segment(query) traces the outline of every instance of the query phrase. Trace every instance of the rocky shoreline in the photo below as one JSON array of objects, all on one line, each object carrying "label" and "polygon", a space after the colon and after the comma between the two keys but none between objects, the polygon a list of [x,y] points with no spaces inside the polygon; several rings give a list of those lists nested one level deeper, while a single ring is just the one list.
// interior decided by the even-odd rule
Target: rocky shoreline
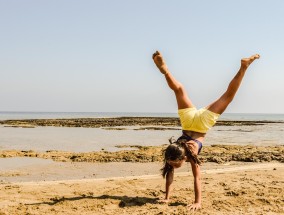
[{"label": "rocky shoreline", "polygon": [[[107,162],[141,162],[145,163],[150,162],[163,162],[163,151],[167,145],[157,147],[151,146],[148,147],[135,145],[131,146],[117,146],[121,148],[126,147],[133,147],[137,150],[125,150],[114,152],[105,151],[81,153],[58,151],[54,151],[38,152],[34,151],[6,150],[0,151],[0,158],[23,157],[32,157],[50,159],[61,162],[90,162],[94,163]],[[275,161],[284,163],[284,146],[255,146],[217,145],[210,146],[204,146],[202,153],[198,156],[203,163],[207,162],[224,163],[233,161],[250,162],[268,162]]]},{"label": "rocky shoreline", "polygon": [[[180,126],[179,118],[171,117],[118,117],[114,118],[85,118],[63,119],[37,119],[15,120],[4,120],[0,121],[0,125],[7,125],[11,127],[18,127],[31,128],[37,126],[44,126],[67,127],[76,127],[99,128],[112,128],[118,126],[151,126],[150,129],[160,129],[154,126],[162,126],[175,127]],[[231,121],[221,120],[216,123],[215,127],[216,126],[245,126],[262,125],[270,123],[284,123],[283,121]]]}]

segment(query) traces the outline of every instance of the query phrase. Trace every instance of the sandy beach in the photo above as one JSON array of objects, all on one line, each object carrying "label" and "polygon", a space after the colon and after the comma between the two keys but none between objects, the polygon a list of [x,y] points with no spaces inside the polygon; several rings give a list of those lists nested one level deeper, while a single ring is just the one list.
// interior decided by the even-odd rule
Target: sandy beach
[{"label": "sandy beach", "polygon": [[[157,203],[157,199],[164,197],[164,180],[158,175],[138,176],[97,179],[49,181],[43,182],[0,183],[0,214],[114,214],[192,214],[187,211],[187,207],[193,200],[192,174],[187,172],[176,173],[173,193],[171,202],[166,205]],[[226,168],[203,171],[202,182],[202,209],[193,214],[284,214],[284,164],[278,163],[267,163],[265,164],[257,164],[246,166],[240,166],[232,168]]]}]

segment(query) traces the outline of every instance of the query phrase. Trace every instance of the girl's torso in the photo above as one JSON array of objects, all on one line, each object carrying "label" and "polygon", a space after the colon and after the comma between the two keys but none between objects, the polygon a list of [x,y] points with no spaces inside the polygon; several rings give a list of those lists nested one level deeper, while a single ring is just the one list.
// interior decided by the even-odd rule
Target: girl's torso
[{"label": "girl's torso", "polygon": [[183,130],[184,133],[189,136],[193,139],[195,139],[203,143],[204,139],[206,134],[204,133],[194,132],[196,131]]},{"label": "girl's torso", "polygon": [[183,130],[183,136],[185,136],[187,140],[187,144],[188,144],[190,148],[191,146],[194,153],[194,154],[198,155],[201,151],[204,139],[206,134],[204,133],[194,132],[196,131]]}]

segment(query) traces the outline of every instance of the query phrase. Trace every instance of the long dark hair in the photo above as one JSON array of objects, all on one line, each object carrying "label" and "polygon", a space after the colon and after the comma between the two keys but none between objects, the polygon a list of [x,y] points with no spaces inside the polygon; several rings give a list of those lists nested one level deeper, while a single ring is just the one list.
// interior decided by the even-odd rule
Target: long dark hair
[{"label": "long dark hair", "polygon": [[172,160],[183,160],[185,156],[186,156],[191,159],[197,164],[200,165],[201,163],[199,159],[198,160],[197,155],[194,155],[190,149],[186,144],[187,140],[186,138],[182,138],[185,136],[181,136],[178,140],[174,140],[172,136],[169,140],[170,144],[163,152],[164,160],[164,165],[162,169],[161,170],[163,178],[165,178],[168,173],[169,172],[173,170],[173,166],[169,165],[167,161]]},{"label": "long dark hair", "polygon": [[184,159],[184,158],[186,154],[185,148],[184,148],[182,143],[179,141],[175,141],[172,136],[169,140],[170,144],[163,152],[164,160],[164,165],[162,169],[161,170],[163,178],[165,178],[168,173],[169,172],[173,170],[173,167],[166,162],[169,160],[175,160],[179,159],[180,160]]}]

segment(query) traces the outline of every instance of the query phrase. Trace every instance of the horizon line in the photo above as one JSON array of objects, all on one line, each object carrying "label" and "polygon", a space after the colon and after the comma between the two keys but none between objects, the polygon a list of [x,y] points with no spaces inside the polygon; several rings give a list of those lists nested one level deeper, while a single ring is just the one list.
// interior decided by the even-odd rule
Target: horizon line
[{"label": "horizon line", "polygon": [[[0,110],[0,113],[144,113],[161,114],[177,114],[177,112],[158,112],[154,111],[152,112],[148,111],[144,112],[130,111],[113,111],[115,112],[109,111],[4,111]],[[284,114],[284,113],[277,113],[265,112],[267,113],[259,112],[226,112],[221,115],[226,114]]]}]

